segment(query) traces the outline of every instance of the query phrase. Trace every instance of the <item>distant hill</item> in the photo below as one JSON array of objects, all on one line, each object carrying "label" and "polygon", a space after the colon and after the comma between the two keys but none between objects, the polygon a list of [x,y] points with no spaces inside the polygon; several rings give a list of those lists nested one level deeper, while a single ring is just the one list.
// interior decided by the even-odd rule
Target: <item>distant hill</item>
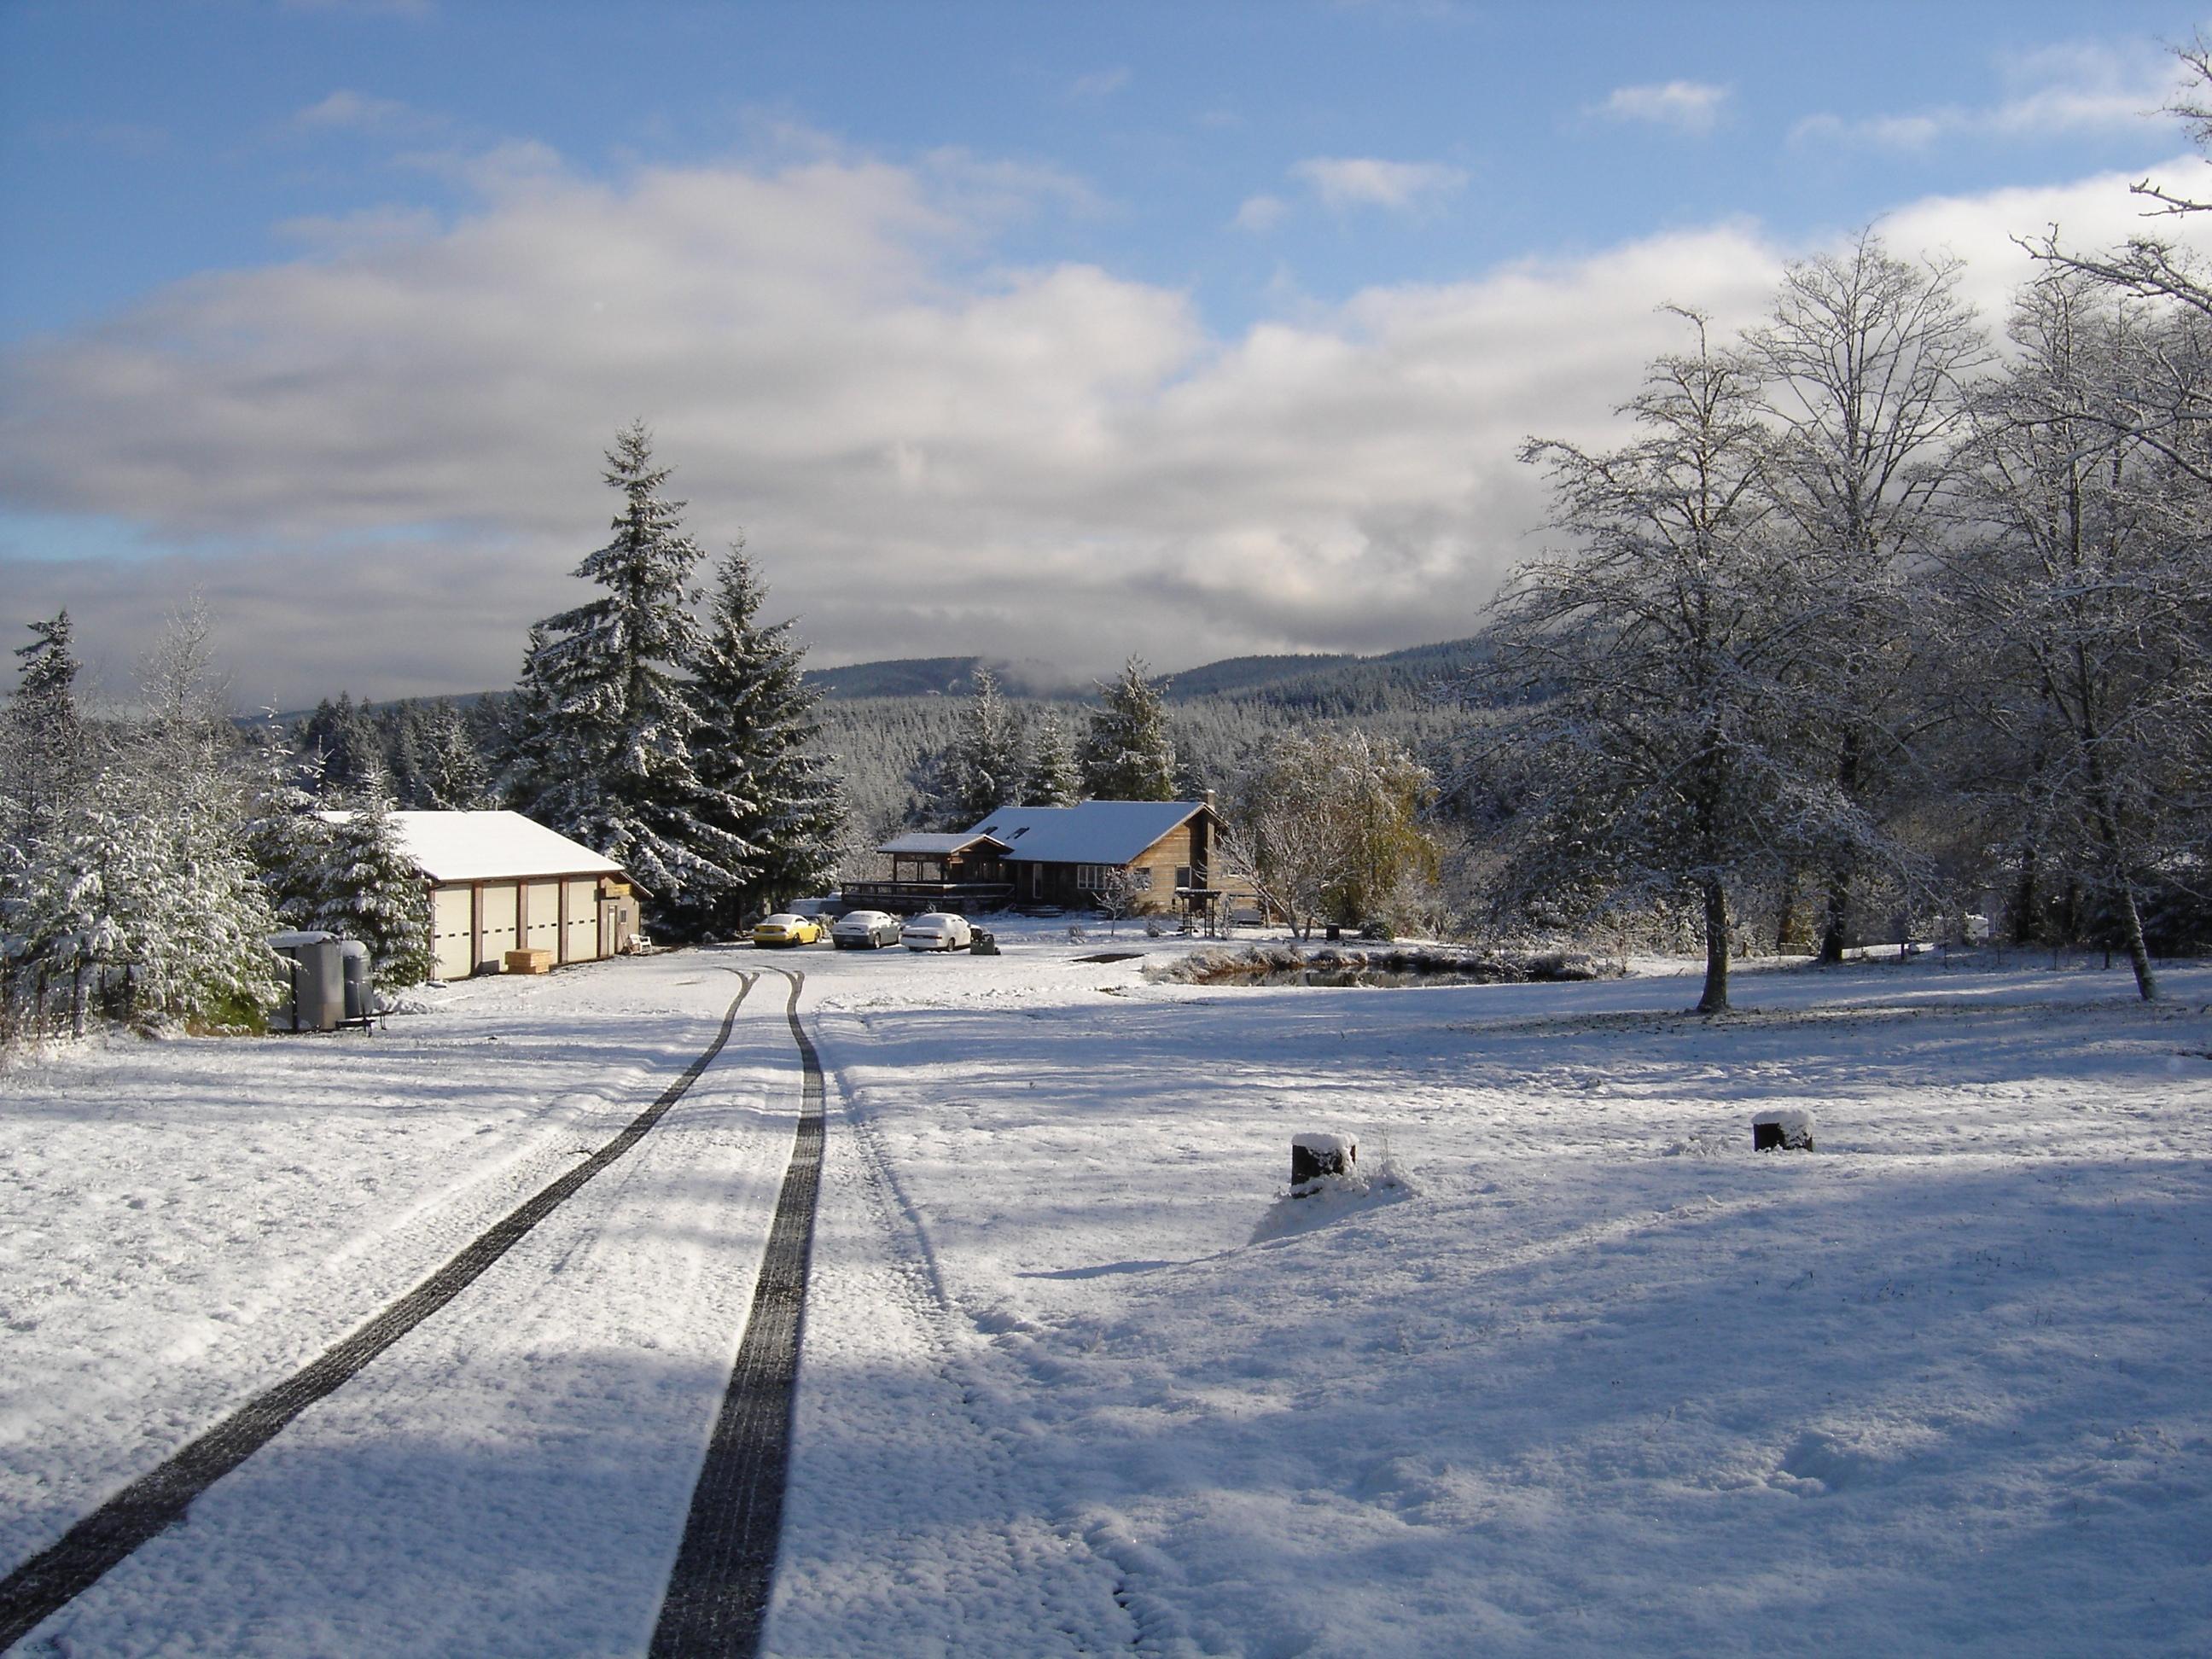
[{"label": "distant hill", "polygon": [[[1370,713],[1424,701],[1434,684],[1474,665],[1482,655],[1477,641],[1463,640],[1417,647],[1370,658],[1342,653],[1297,653],[1230,658],[1162,676],[1164,696],[1175,704],[1218,698],[1293,708],[1328,715]],[[1007,695],[1021,697],[1092,700],[1093,688],[1048,685],[1042,671],[967,656],[886,660],[807,672],[806,680],[827,699],[969,696],[977,665],[990,665]]]},{"label": "distant hill", "polygon": [[1184,701],[1205,696],[1231,696],[1259,690],[1339,665],[1364,660],[1352,654],[1306,653],[1231,658],[1165,676],[1164,695],[1171,700]]},{"label": "distant hill", "polygon": [[981,658],[969,656],[881,660],[823,669],[808,668],[804,675],[808,686],[830,699],[969,694],[972,690],[972,676]]}]

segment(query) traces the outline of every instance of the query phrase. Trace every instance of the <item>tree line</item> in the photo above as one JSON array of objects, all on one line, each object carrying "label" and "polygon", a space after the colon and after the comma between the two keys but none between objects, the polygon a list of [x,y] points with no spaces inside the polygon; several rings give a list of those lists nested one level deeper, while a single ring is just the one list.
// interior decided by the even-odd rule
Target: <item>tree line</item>
[{"label": "tree line", "polygon": [[1919,931],[1994,887],[2014,939],[2089,934],[2125,951],[2142,997],[2156,996],[2151,942],[2192,947],[2203,938],[2212,667],[2210,353],[2203,292],[2178,255],[2075,258],[2049,241],[1997,343],[1960,296],[1954,262],[1899,257],[1870,230],[1844,252],[1791,264],[1766,322],[1729,341],[1684,311],[1685,348],[1656,359],[1622,410],[1634,436],[1613,449],[1532,439],[1522,458],[1546,471],[1563,548],[1519,567],[1492,605],[1486,637],[1494,654],[1467,684],[1503,716],[1458,784],[1496,840],[1491,913],[1571,926],[1674,902],[1694,909],[1708,963],[1700,1009],[1725,1009],[1733,943],[1750,923],[1836,962],[1853,939]]}]

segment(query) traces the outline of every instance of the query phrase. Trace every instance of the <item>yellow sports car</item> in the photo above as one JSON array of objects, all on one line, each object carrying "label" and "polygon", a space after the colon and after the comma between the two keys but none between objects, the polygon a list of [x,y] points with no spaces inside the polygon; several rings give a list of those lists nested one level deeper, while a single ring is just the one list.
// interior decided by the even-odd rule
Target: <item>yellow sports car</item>
[{"label": "yellow sports car", "polygon": [[754,927],[752,937],[757,946],[792,946],[817,943],[823,936],[823,925],[817,918],[779,912],[769,916]]}]

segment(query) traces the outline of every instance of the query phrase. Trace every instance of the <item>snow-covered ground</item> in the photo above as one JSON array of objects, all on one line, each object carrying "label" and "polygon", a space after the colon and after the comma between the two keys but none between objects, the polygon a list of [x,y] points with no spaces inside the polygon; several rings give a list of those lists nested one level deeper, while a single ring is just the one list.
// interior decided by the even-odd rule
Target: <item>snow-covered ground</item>
[{"label": "snow-covered ground", "polygon": [[[376,1037],[111,1046],[15,1069],[0,1082],[0,1548],[10,1565],[238,1401],[328,1344],[639,1109],[707,1042],[743,967],[799,966],[831,1085],[831,1122],[784,1550],[769,1644],[782,1654],[1309,1653],[2212,1651],[2212,969],[2172,970],[2166,1006],[2136,1006],[2124,972],[1868,968],[1743,973],[1734,1019],[1685,1020],[1694,979],[1387,991],[1164,986],[1143,972],[1182,943],[1035,923],[1005,929],[1002,957],[713,951],[453,988]],[[43,1632],[55,1652],[639,1652],[742,1316],[796,1103],[796,1066],[770,981],[686,1104],[483,1281],[293,1428]],[[1285,1199],[1291,1137],[1309,1129],[1354,1136],[1367,1188]],[[1754,1112],[1809,1106],[1816,1152],[1753,1155]]]}]

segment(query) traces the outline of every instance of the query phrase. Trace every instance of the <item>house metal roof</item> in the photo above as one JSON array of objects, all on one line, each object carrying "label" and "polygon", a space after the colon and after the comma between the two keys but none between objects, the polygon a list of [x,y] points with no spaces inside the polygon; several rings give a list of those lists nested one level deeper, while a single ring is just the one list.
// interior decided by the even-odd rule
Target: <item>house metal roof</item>
[{"label": "house metal roof", "polygon": [[902,835],[879,845],[878,853],[891,854],[950,855],[991,841],[993,837],[976,832],[956,834],[916,832]]},{"label": "house metal roof", "polygon": [[[408,857],[436,884],[569,875],[624,875],[620,866],[603,855],[515,811],[400,811],[391,814]],[[333,822],[343,822],[350,813],[330,812],[322,815]]]},{"label": "house metal roof", "polygon": [[1166,835],[1206,809],[1205,803],[1087,800],[1072,807],[1006,807],[978,822],[969,836],[988,836],[1006,844],[1006,861],[1121,865],[1131,861]]}]

